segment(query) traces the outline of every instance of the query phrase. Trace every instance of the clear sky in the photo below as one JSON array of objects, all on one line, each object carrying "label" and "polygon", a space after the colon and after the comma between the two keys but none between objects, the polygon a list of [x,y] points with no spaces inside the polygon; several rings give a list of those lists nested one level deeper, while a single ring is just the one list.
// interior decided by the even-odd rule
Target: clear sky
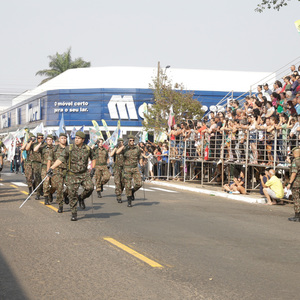
[{"label": "clear sky", "polygon": [[[217,0],[213,1],[193,0],[110,0],[53,0],[49,1],[37,0],[12,0],[1,2],[0,17],[0,35],[1,39],[0,56],[0,94],[6,92],[12,93],[34,88],[44,77],[34,75],[38,70],[48,68],[48,55],[65,52],[68,47],[72,47],[72,58],[81,57],[86,61],[90,61],[93,67],[110,66],[133,66],[156,67],[159,60],[162,67],[169,65],[173,68],[186,68],[255,71],[274,71],[300,56],[300,36],[295,27],[294,22],[300,19],[300,2],[292,0],[289,5],[280,11],[268,10],[260,14],[253,11],[260,0]],[[218,83],[219,78],[210,78]],[[300,64],[299,58],[296,66]]]}]

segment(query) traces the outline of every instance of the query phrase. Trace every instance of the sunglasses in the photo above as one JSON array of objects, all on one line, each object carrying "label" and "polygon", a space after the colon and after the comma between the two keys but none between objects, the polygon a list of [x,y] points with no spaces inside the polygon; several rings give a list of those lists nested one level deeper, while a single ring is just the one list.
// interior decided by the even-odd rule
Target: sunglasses
[{"label": "sunglasses", "polygon": [[36,139],[43,139],[43,137],[39,137]]},{"label": "sunglasses", "polygon": [[128,140],[131,141],[135,141],[132,139]]}]

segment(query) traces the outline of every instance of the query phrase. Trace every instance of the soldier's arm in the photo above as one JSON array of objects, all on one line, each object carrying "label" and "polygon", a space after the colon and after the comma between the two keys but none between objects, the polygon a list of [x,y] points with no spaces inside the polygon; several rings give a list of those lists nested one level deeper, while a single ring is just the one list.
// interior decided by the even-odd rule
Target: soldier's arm
[{"label": "soldier's arm", "polygon": [[33,152],[38,152],[42,144],[42,142],[39,143],[35,146],[33,150],[35,151]]},{"label": "soldier's arm", "polygon": [[116,146],[110,153],[110,155],[109,153],[110,157],[113,157],[117,150]]},{"label": "soldier's arm", "polygon": [[116,154],[120,154],[124,148],[125,146],[124,145],[122,146],[116,150]]},{"label": "soldier's arm", "polygon": [[33,141],[34,140],[30,140],[26,145],[25,150],[29,151],[32,145]]},{"label": "soldier's arm", "polygon": [[297,173],[292,173],[290,179],[289,180],[289,184],[287,186],[288,189],[290,189],[292,184],[294,181],[296,177]]}]

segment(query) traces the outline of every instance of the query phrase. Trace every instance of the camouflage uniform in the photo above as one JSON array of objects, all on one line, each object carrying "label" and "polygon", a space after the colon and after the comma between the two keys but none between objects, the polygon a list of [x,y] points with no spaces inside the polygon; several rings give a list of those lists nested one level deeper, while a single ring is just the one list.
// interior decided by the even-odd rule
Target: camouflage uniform
[{"label": "camouflage uniform", "polygon": [[121,154],[115,154],[114,157],[114,177],[115,189],[115,193],[117,197],[121,197],[121,195],[124,189],[125,184],[124,183],[123,173],[124,157],[123,152],[119,153]]},{"label": "camouflage uniform", "polygon": [[[36,143],[32,144],[30,149],[29,152],[29,160],[31,160],[31,164],[33,180],[33,184],[34,188],[35,188],[39,185],[42,180],[41,179],[41,153],[39,152],[34,152],[33,150],[38,144],[39,143]],[[40,196],[42,192],[42,184],[36,191],[38,196]],[[44,145],[40,146],[43,147],[43,146]]]},{"label": "camouflage uniform", "polygon": [[[57,168],[53,170],[53,175],[51,178],[51,186],[50,193],[53,194],[56,190],[57,192],[56,202],[59,206],[63,207],[64,193],[64,187],[65,179],[67,171],[67,164],[65,163],[61,163]],[[66,152],[64,150],[66,149],[59,145],[55,145],[49,153],[48,160],[55,162],[59,157],[64,155],[64,160],[68,162],[68,157]]]},{"label": "camouflage uniform", "polygon": [[294,207],[295,213],[300,213],[300,157],[296,157],[298,158],[294,158],[293,161],[291,165],[291,170],[290,174],[295,173],[297,174],[295,179],[292,184],[292,194],[294,203]]},{"label": "camouflage uniform", "polygon": [[107,167],[108,153],[108,152],[105,148],[101,147],[96,147],[94,150],[94,158],[96,159],[95,170],[95,175],[96,189],[97,191],[101,191],[101,185],[105,184],[109,181],[110,177],[110,173]]},{"label": "camouflage uniform", "polygon": [[0,141],[0,171],[2,170],[3,166],[3,159],[4,153],[2,153],[2,147],[5,151],[6,147],[2,141]]},{"label": "camouflage uniform", "polygon": [[[45,145],[41,146],[38,151],[41,155],[41,178],[43,179],[46,177],[47,173],[47,167],[48,159],[50,151],[52,151],[53,147],[52,145],[50,146],[49,147],[46,143]],[[43,184],[43,188],[44,196],[47,197],[49,196],[50,184],[49,176],[44,182]]]},{"label": "camouflage uniform", "polygon": [[82,200],[83,199],[87,198],[93,193],[94,187],[90,174],[87,168],[89,159],[94,160],[94,154],[92,150],[84,143],[80,149],[76,144],[67,146],[58,159],[63,163],[67,164],[68,168],[66,179],[66,184],[67,184],[71,210],[72,214],[76,214],[77,212],[78,190],[81,184],[83,186],[84,190],[80,196]]},{"label": "camouflage uniform", "polygon": [[138,146],[132,146],[134,147],[126,146],[121,153],[123,153],[124,157],[124,170],[123,172],[125,185],[126,195],[127,197],[132,196],[132,180],[134,181],[134,185],[133,190],[135,193],[142,185],[142,181],[140,173],[138,167],[138,161],[142,158],[141,151]]}]

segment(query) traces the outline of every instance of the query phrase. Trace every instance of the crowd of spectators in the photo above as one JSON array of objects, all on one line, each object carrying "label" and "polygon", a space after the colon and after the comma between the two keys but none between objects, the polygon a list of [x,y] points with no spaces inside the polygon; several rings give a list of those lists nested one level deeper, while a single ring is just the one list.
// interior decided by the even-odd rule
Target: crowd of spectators
[{"label": "crowd of spectators", "polygon": [[276,80],[272,86],[267,84],[257,86],[257,90],[240,101],[232,99],[220,111],[211,111],[200,120],[185,120],[173,126],[166,133],[169,139],[162,143],[155,143],[149,142],[140,144],[145,159],[146,177],[154,178],[161,178],[167,176],[166,167],[169,158],[172,166],[171,174],[178,174],[183,172],[183,160],[190,161],[205,160],[222,161],[229,163],[274,166],[287,166],[289,162],[289,152],[299,143],[300,125],[300,65],[296,71],[294,64],[289,74],[280,80]]}]

